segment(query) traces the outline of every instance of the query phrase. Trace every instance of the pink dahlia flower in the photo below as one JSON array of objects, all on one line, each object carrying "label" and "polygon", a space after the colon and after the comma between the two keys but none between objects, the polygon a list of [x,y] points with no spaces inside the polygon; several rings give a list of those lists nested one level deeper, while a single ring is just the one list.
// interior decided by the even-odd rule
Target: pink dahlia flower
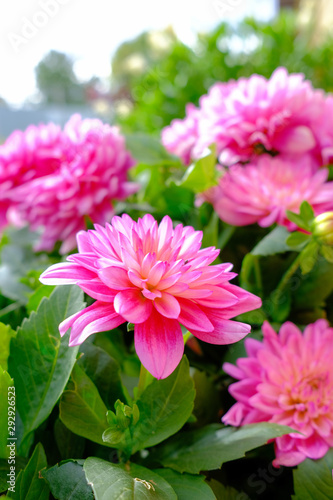
[{"label": "pink dahlia flower", "polygon": [[262,329],[264,337],[262,342],[252,339],[245,339],[245,345],[248,357],[237,359],[237,367],[227,362],[223,366],[224,371],[240,381],[229,386],[229,392],[238,401],[222,418],[223,423],[236,426],[265,421],[289,426],[298,431],[275,439],[275,448],[276,458],[272,464],[276,466],[282,465],[293,466],[298,464],[308,457],[312,459],[318,459],[324,456],[333,443],[333,330],[326,320],[319,320],[306,327],[303,334],[293,323],[287,322],[283,324],[278,335],[266,321]]},{"label": "pink dahlia flower", "polygon": [[157,378],[165,378],[176,368],[183,354],[184,346],[180,323],[199,339],[212,344],[227,344],[235,342],[250,332],[250,325],[229,320],[236,315],[260,307],[261,303],[259,298],[228,282],[237,275],[230,272],[231,264],[209,266],[220,252],[213,247],[201,249],[202,232],[179,224],[173,230],[171,218],[165,216],[159,226],[152,216],[147,214],[136,223],[127,215],[113,217],[112,222],[104,227],[96,225],[94,230],[78,233],[77,238],[79,253],[66,258],[70,262],[53,265],[41,275],[41,282],[47,284],[75,284],[96,300],[94,304],[65,320],[59,327],[62,336],[71,327],[70,345],[80,345],[90,334],[112,329],[127,321],[135,324],[134,335],[136,352],[144,366]]},{"label": "pink dahlia flower", "polygon": [[313,163],[311,159],[305,156],[302,160],[292,161],[268,155],[264,155],[258,158],[257,162],[245,165],[238,164],[224,170],[224,175],[220,178],[218,186],[212,188],[200,197],[212,203],[220,218],[231,225],[240,226],[256,223],[263,227],[267,227],[275,223],[286,226],[290,231],[297,227],[286,218],[286,210],[298,212],[302,201],[308,201],[313,207],[316,215],[333,209],[333,182],[326,182],[328,175],[328,169],[322,168],[314,172]]},{"label": "pink dahlia flower", "polygon": [[135,163],[126,148],[124,138],[119,132],[117,128],[104,124],[99,119],[88,119],[82,120],[79,115],[74,115],[65,126],[64,134],[68,142],[66,146],[67,150],[56,170],[48,175],[40,176],[11,191],[11,198],[13,205],[9,213],[9,220],[18,226],[28,223],[32,231],[43,227],[43,232],[37,250],[52,250],[57,240],[62,241],[60,253],[66,253],[76,247],[76,233],[86,227],[85,216],[89,217],[93,222],[102,223],[111,218],[114,213],[111,201],[125,198],[138,189],[138,185],[127,182],[127,171]]},{"label": "pink dahlia flower", "polygon": [[52,174],[58,170],[67,153],[69,145],[69,141],[58,126],[49,123],[48,125],[30,126],[24,132],[20,131],[13,132],[7,139],[4,144],[0,145],[0,230],[8,224],[7,215],[7,210],[11,204],[10,197],[13,188],[24,184],[34,179]]},{"label": "pink dahlia flower", "polygon": [[163,129],[161,134],[162,142],[166,149],[175,155],[180,157],[185,165],[187,165],[191,163],[192,150],[198,139],[197,127],[198,129],[199,110],[192,104],[188,104],[186,107],[186,117],[183,119],[177,119],[173,120],[172,125]]},{"label": "pink dahlia flower", "polygon": [[[304,74],[290,74],[282,67],[275,70],[270,79],[255,74],[250,77],[224,83],[216,83],[210,89],[207,95],[202,96],[196,115],[197,124],[195,129],[186,125],[190,115],[185,118],[183,128],[179,120],[175,120],[163,132],[162,139],[165,146],[169,151],[176,154],[191,144],[191,149],[187,151],[187,158],[196,159],[201,156],[205,148],[211,144],[216,143],[221,164],[228,166],[237,162],[248,162],[262,152],[278,153],[294,157],[307,153],[312,155],[318,166],[323,165],[322,148],[323,122],[326,104],[326,97],[323,91],[314,89],[309,81],[304,80]],[[328,129],[332,128],[331,123]],[[173,140],[168,139],[173,136]]]}]

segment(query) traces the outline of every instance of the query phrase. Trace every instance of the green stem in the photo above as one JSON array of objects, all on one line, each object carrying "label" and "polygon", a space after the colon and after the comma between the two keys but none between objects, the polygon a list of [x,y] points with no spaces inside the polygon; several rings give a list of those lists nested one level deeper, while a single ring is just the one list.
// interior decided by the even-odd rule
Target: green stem
[{"label": "green stem", "polygon": [[275,290],[274,293],[274,300],[278,303],[290,280],[299,267],[301,259],[301,253],[299,253],[299,254],[292,264],[285,273],[282,278],[279,284]]},{"label": "green stem", "polygon": [[0,317],[1,317],[21,307],[22,305],[22,304],[15,302],[17,303],[13,303],[7,306],[1,310],[0,311]]},{"label": "green stem", "polygon": [[152,382],[154,378],[143,365],[142,363],[141,365],[139,379],[137,391],[137,398],[138,400],[148,385]]}]

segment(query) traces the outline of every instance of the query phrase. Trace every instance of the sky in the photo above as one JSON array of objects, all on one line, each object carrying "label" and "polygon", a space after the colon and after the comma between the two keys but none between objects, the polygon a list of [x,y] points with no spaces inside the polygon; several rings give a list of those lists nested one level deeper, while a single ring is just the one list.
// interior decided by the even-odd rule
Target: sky
[{"label": "sky", "polygon": [[136,36],[145,30],[159,30],[171,25],[179,37],[186,43],[192,44],[197,32],[208,31],[224,20],[235,21],[247,15],[253,15],[260,19],[267,20],[273,17],[276,11],[277,0],[119,0],[16,0],[6,3],[6,15],[0,19],[0,60],[1,64],[0,85],[0,95],[10,104],[17,107],[22,106],[26,98],[36,93],[34,67],[51,49],[67,53],[77,60],[75,70],[79,78],[85,80],[95,75],[106,79],[110,74],[110,63],[112,54],[121,43]]}]

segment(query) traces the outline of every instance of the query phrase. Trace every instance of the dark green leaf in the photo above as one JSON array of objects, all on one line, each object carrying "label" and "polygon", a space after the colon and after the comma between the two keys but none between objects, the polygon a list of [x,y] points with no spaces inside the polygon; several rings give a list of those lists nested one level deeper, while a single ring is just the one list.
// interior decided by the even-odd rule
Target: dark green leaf
[{"label": "dark green leaf", "polygon": [[320,254],[317,258],[316,263],[311,272],[305,275],[299,275],[298,279],[298,283],[295,283],[293,294],[293,306],[297,309],[305,310],[310,308],[321,307],[325,306],[325,299],[333,292],[333,268],[332,264],[327,262]]},{"label": "dark green leaf", "polygon": [[58,449],[63,460],[69,459],[74,456],[77,457],[81,457],[83,454],[85,446],[85,439],[78,435],[73,433],[63,424],[58,417],[54,425],[54,436]]},{"label": "dark green leaf", "polygon": [[152,459],[156,460],[164,466],[174,469],[180,472],[185,472],[196,474],[203,470],[212,470],[220,468],[223,463],[243,457],[244,457],[246,452],[262,445],[272,438],[286,434],[292,431],[289,427],[264,422],[264,423],[246,425],[238,429],[213,424],[199,430],[185,432],[174,437],[152,454]]},{"label": "dark green leaf", "polygon": [[80,367],[76,364],[73,369],[68,387],[61,396],[60,405],[60,418],[67,428],[74,433],[100,444],[107,445],[102,439],[103,432],[109,427],[106,418],[107,409],[102,400],[96,387],[91,380]]},{"label": "dark green leaf", "polygon": [[[10,473],[10,466],[13,465],[8,463],[8,459],[0,459],[0,493],[1,493],[7,490],[9,485],[7,481],[8,481],[9,477],[10,476],[6,475]],[[20,470],[22,470],[27,464],[28,460],[24,458],[17,456],[15,458],[15,474],[17,478],[17,476]]]},{"label": "dark green leaf", "polygon": [[145,390],[137,403],[140,413],[140,417],[138,422],[133,431],[133,440],[134,446],[133,453],[141,449],[152,446],[159,443],[178,431],[186,422],[192,413],[194,403],[195,393],[193,381],[189,373],[189,364],[185,356],[182,361],[175,371],[168,378],[161,380],[154,380]]},{"label": "dark green leaf", "polygon": [[[9,436],[9,416],[11,417],[10,423],[13,423],[14,425],[10,427],[12,433],[15,428],[15,421],[11,420],[15,415],[15,396],[12,395],[15,394],[15,390],[13,387],[14,383],[9,374],[0,367],[0,409],[1,407],[0,416],[0,458],[8,458],[9,450],[7,446],[10,442],[6,439],[11,436]],[[9,408],[12,409],[10,413],[14,412],[14,416],[9,414]],[[12,388],[9,394],[9,387]],[[9,401],[14,404],[9,404]]]},{"label": "dark green leaf", "polygon": [[78,360],[78,365],[84,370],[87,375],[94,383],[98,389],[99,393],[105,404],[109,408],[113,408],[114,404],[117,399],[124,401],[125,397],[123,391],[119,372],[120,368],[118,362],[113,359],[107,352],[100,347],[86,341],[79,350],[85,354]]},{"label": "dark green leaf", "polygon": [[250,497],[244,492],[240,492],[230,486],[225,486],[221,483],[213,479],[208,482],[208,483],[214,492],[216,500],[250,500]]},{"label": "dark green leaf", "polygon": [[241,287],[259,296],[263,297],[263,288],[259,256],[249,253],[244,257],[240,274],[240,281]]},{"label": "dark green leaf", "polygon": [[10,344],[11,338],[15,337],[16,333],[17,332],[13,331],[9,325],[5,325],[2,323],[0,323],[0,365],[4,370],[8,370],[8,360],[10,349]]},{"label": "dark green leaf", "polygon": [[333,458],[333,451],[331,448],[324,457],[318,460],[307,459],[298,465],[297,469],[293,471],[295,495],[292,496],[293,500],[331,500],[333,497],[333,484],[332,480]]},{"label": "dark green leaf", "polygon": [[150,470],[135,464],[123,465],[116,465],[97,458],[88,458],[83,465],[87,480],[92,486],[96,500],[177,500],[177,496],[172,488],[161,476]]},{"label": "dark green leaf", "polygon": [[205,481],[205,476],[199,475],[181,474],[170,469],[156,469],[153,471],[165,479],[172,487],[180,500],[192,500],[196,499],[205,500],[213,500],[216,498],[212,490]]},{"label": "dark green leaf", "polygon": [[287,243],[287,239],[290,234],[285,227],[281,226],[277,226],[268,234],[255,246],[251,252],[252,255],[263,256],[273,255],[278,253],[282,253],[290,250],[290,249]]},{"label": "dark green leaf", "polygon": [[40,471],[47,466],[46,456],[42,445],[39,443],[36,447],[33,454],[24,470],[20,472],[17,478],[15,488],[15,494],[12,489],[8,491],[7,496],[16,500],[49,500],[49,489],[45,480],[40,477]]},{"label": "dark green leaf", "polygon": [[16,336],[11,342],[11,350],[8,363],[10,375],[14,378],[17,396],[17,408],[24,426],[24,437],[35,429],[48,417],[63,391],[75,362],[78,347],[68,347],[68,336],[61,338],[58,329],[60,322],[72,314],[80,310],[84,306],[82,290],[75,286],[56,287],[49,299],[43,299],[36,313],[32,313],[29,319],[24,321]]},{"label": "dark green leaf", "polygon": [[90,485],[88,485],[82,465],[81,467],[76,461],[72,460],[42,471],[42,476],[47,482],[53,496],[58,500],[93,500],[94,496]]}]

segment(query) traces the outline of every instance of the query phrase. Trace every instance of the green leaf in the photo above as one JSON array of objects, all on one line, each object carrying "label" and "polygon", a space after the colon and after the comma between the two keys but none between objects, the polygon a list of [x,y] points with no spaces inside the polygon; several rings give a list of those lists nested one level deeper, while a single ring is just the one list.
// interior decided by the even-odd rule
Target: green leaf
[{"label": "green leaf", "polygon": [[325,304],[325,299],[333,292],[333,268],[332,264],[327,262],[324,258],[319,255],[315,265],[310,273],[304,275],[300,275],[298,285],[296,288],[297,283],[295,283],[293,294],[293,305],[295,309],[306,310],[310,308],[323,307]]},{"label": "green leaf", "polygon": [[0,290],[3,295],[15,301],[18,301],[23,304],[27,304],[29,292],[31,293],[31,288],[22,282],[22,278],[26,277],[28,272],[34,269],[44,270],[49,264],[48,257],[44,254],[37,256],[30,247],[19,244],[8,244],[1,249],[0,258]]},{"label": "green leaf", "polygon": [[187,169],[183,177],[180,181],[175,181],[176,185],[185,188],[189,189],[195,193],[199,193],[204,191],[217,184],[216,158],[215,147],[211,147],[211,152],[205,156],[196,161],[191,165]]},{"label": "green leaf", "polygon": [[286,213],[287,218],[292,222],[298,226],[300,228],[304,229],[308,231],[310,230],[310,226],[307,221],[304,221],[303,217],[299,214],[287,210]]},{"label": "green leaf", "polygon": [[191,500],[195,499],[206,500],[215,500],[215,496],[212,490],[205,481],[205,476],[199,475],[181,474],[170,469],[156,469],[153,471],[165,479],[172,487],[180,500]]},{"label": "green leaf", "polygon": [[300,255],[300,266],[303,274],[306,274],[310,272],[313,268],[316,263],[317,258],[319,249],[319,244],[315,241],[311,241],[302,251]]},{"label": "green leaf", "polygon": [[36,313],[32,313],[29,319],[25,320],[19,329],[16,338],[12,338],[10,356],[8,361],[9,371],[15,382],[17,398],[17,408],[24,427],[24,437],[35,429],[48,417],[63,391],[75,362],[78,347],[68,347],[68,336],[61,338],[58,329],[60,322],[69,316],[78,311],[84,306],[82,290],[75,286],[56,287],[49,299],[43,299]]},{"label": "green leaf", "polygon": [[96,500],[177,500],[177,495],[169,484],[161,476],[150,470],[136,464],[116,465],[97,458],[88,458],[84,464],[84,470],[86,475],[87,481],[91,484]]},{"label": "green leaf", "polygon": [[333,458],[333,451],[331,448],[324,457],[318,460],[307,459],[298,465],[297,469],[293,470],[294,486],[295,495],[292,496],[293,500],[331,500],[333,497],[333,484],[332,480]]},{"label": "green leaf", "polygon": [[76,460],[71,460],[42,471],[41,475],[48,483],[52,495],[58,500],[80,499],[81,500],[93,500],[94,496],[90,485],[88,485],[82,465],[79,465]]},{"label": "green leaf", "polygon": [[106,417],[107,409],[100,396],[96,387],[91,380],[80,367],[76,364],[73,369],[68,387],[61,396],[60,405],[60,418],[67,428],[74,433],[79,435],[99,444],[107,445],[102,439],[102,434],[109,426]]},{"label": "green leaf", "polygon": [[259,296],[263,297],[263,288],[259,256],[248,253],[244,258],[242,264],[240,276],[239,275],[241,287]]},{"label": "green leaf", "polygon": [[15,487],[15,494],[12,489],[8,491],[7,496],[16,500],[49,500],[49,489],[45,480],[40,477],[39,472],[47,466],[47,462],[44,450],[42,445],[38,442],[33,454],[24,470],[21,471],[18,476]]},{"label": "green leaf", "polygon": [[260,256],[264,256],[273,255],[278,253],[282,253],[290,250],[290,249],[287,243],[287,239],[290,235],[286,228],[282,226],[277,226],[268,234],[255,246],[251,252],[252,255]]},{"label": "green leaf", "polygon": [[208,483],[214,492],[216,500],[250,500],[250,497],[244,492],[240,492],[230,486],[224,486],[221,482],[211,479]]},{"label": "green leaf", "polygon": [[315,217],[315,215],[312,207],[307,201],[303,201],[300,207],[300,215],[304,222],[308,224],[309,225],[311,225],[311,223]]},{"label": "green leaf", "polygon": [[[15,397],[13,394],[15,394],[15,388],[13,387],[14,383],[9,374],[0,367],[0,409],[1,407],[0,416],[0,458],[8,458],[9,454],[9,449],[7,446],[10,442],[6,439],[11,436],[9,436],[9,431],[15,432],[15,422],[16,421],[11,418],[15,417]],[[14,425],[9,427],[9,421],[14,424]],[[13,389],[9,392],[9,387]],[[10,415],[11,420],[8,419]],[[8,404],[13,402],[14,404]],[[11,409],[11,412],[8,410]]]},{"label": "green leaf", "polygon": [[330,246],[326,245],[322,245],[320,248],[320,251],[321,253],[328,262],[333,263],[333,248]]},{"label": "green leaf", "polygon": [[[7,490],[9,485],[7,481],[8,481],[9,477],[8,475],[10,472],[10,466],[13,465],[8,463],[8,459],[0,459],[0,493],[1,493]],[[15,470],[16,478],[19,472],[19,471],[23,469],[27,464],[28,460],[24,458],[17,456],[15,458]]]},{"label": "green leaf", "polygon": [[310,238],[311,240],[311,235],[307,234],[296,231],[292,233],[291,233],[289,237],[287,238],[286,242],[289,247],[298,247],[309,241]]},{"label": "green leaf", "polygon": [[43,285],[42,285],[34,291],[30,296],[27,304],[26,305],[27,310],[29,314],[30,315],[32,311],[36,311],[41,301],[44,297],[49,297],[55,288],[55,286]]},{"label": "green leaf", "polygon": [[154,165],[158,164],[163,163],[167,160],[179,163],[179,160],[169,154],[161,144],[159,140],[150,135],[140,133],[136,134],[125,134],[126,142],[126,148],[130,151],[134,158],[137,162],[144,163],[148,165]]},{"label": "green leaf", "polygon": [[83,352],[83,356],[78,360],[78,365],[84,370],[86,374],[93,382],[96,386],[102,399],[108,408],[113,408],[114,404],[117,399],[124,401],[125,397],[122,387],[120,376],[120,367],[117,361],[110,356],[105,350],[89,342],[84,342],[80,348],[80,352]]},{"label": "green leaf", "polygon": [[176,436],[170,440],[153,453],[151,458],[156,460],[164,466],[174,469],[180,472],[185,472],[196,474],[203,470],[212,470],[220,468],[223,463],[243,457],[244,457],[246,452],[263,445],[269,440],[274,438],[291,432],[291,428],[271,423],[265,423],[252,424],[246,425],[238,429],[213,424],[199,430],[189,431]]},{"label": "green leaf", "polygon": [[9,325],[5,325],[2,323],[0,323],[0,365],[4,370],[8,370],[8,360],[10,349],[10,344],[11,338],[15,337],[16,336],[16,332],[12,330],[10,326]]},{"label": "green leaf", "polygon": [[134,452],[147,447],[153,446],[174,434],[186,423],[192,412],[194,404],[195,393],[193,381],[189,373],[189,364],[187,358],[183,357],[182,361],[174,372],[168,378],[161,380],[154,380],[145,390],[137,403],[140,413],[140,417],[138,422],[133,431]]},{"label": "green leaf", "polygon": [[86,440],[80,436],[71,432],[61,421],[58,417],[54,425],[54,436],[58,450],[59,450],[62,460],[70,459],[72,457],[78,457],[83,456]]}]

